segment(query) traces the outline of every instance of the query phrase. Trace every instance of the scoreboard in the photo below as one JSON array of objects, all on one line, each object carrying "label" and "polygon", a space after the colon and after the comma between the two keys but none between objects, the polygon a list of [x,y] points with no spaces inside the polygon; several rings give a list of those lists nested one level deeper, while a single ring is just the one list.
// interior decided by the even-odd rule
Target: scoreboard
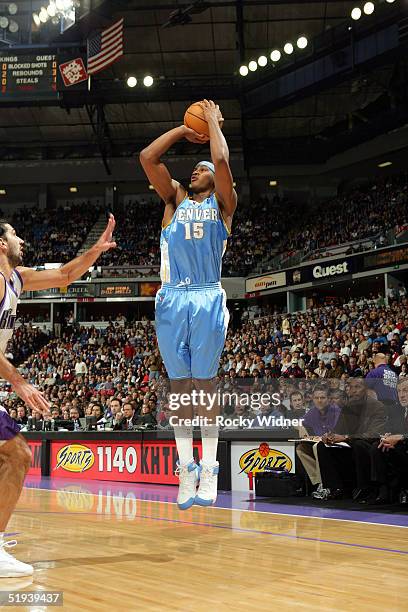
[{"label": "scoreboard", "polygon": [[23,55],[1,52],[0,57],[1,79],[0,102],[50,100],[58,98],[57,78],[58,72],[58,63],[57,56],[52,54]]}]

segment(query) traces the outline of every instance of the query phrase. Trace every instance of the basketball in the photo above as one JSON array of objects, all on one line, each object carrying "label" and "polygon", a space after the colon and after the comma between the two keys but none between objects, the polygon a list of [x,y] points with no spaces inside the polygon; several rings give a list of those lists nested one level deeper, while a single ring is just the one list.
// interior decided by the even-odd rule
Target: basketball
[{"label": "basketball", "polygon": [[189,106],[185,113],[184,118],[184,124],[188,127],[192,129],[199,134],[203,134],[209,137],[209,127],[207,121],[205,120],[203,110],[198,101]]},{"label": "basketball", "polygon": [[261,443],[259,447],[259,454],[263,457],[264,457],[268,456],[269,452],[270,449],[268,444],[266,443]]}]

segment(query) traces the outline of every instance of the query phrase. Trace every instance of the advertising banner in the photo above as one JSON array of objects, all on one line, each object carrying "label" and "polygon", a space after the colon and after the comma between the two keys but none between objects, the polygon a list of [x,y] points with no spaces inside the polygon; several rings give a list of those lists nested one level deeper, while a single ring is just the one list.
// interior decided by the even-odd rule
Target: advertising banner
[{"label": "advertising banner", "polygon": [[32,476],[41,476],[41,460],[42,442],[35,440],[30,440],[26,439],[28,445],[32,454],[31,465],[27,475]]},{"label": "advertising banner", "polygon": [[276,273],[268,274],[252,278],[246,279],[245,285],[245,289],[246,293],[251,293],[256,292],[263,291],[286,285],[286,272],[278,272]]},{"label": "advertising banner", "polygon": [[[99,480],[133,482],[142,482],[160,484],[178,484],[178,480],[174,473],[176,468],[177,450],[174,440],[144,442],[138,441],[130,442],[102,441],[83,440],[77,441],[51,441],[50,477],[90,480]],[[194,447],[195,455],[201,448],[201,443],[196,443]]]},{"label": "advertising banner", "polygon": [[338,260],[325,262],[309,266],[299,267],[294,270],[288,271],[288,285],[293,285],[311,282],[315,284],[335,280],[339,280],[355,271],[354,261],[351,259],[340,259]]},{"label": "advertising banner", "polygon": [[282,469],[286,469],[291,472],[295,472],[295,450],[294,443],[281,441],[273,442],[260,441],[234,442],[231,443],[231,487],[233,491],[249,491],[249,479],[248,474],[263,471],[267,468]]}]

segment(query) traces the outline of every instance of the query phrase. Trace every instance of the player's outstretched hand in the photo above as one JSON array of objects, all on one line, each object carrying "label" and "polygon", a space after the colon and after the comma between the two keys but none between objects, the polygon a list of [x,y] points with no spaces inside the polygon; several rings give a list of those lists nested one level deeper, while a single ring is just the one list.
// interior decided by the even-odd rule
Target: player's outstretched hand
[{"label": "player's outstretched hand", "polygon": [[221,128],[222,128],[224,121],[221,111],[218,104],[217,106],[212,100],[207,100],[205,99],[199,103],[203,110],[204,117],[207,122],[213,119],[217,120]]},{"label": "player's outstretched hand", "polygon": [[190,142],[200,144],[205,144],[209,139],[206,135],[197,133],[193,129],[189,128],[186,126],[184,126],[184,137]]},{"label": "player's outstretched hand", "polygon": [[27,382],[25,381],[13,385],[13,389],[22,400],[32,409],[38,410],[43,414],[48,414],[50,411],[50,404],[42,393],[33,386]]},{"label": "player's outstretched hand", "polygon": [[113,233],[116,223],[115,219],[112,213],[110,213],[108,222],[106,228],[100,237],[96,244],[101,252],[105,252],[117,246],[116,243],[112,239]]}]

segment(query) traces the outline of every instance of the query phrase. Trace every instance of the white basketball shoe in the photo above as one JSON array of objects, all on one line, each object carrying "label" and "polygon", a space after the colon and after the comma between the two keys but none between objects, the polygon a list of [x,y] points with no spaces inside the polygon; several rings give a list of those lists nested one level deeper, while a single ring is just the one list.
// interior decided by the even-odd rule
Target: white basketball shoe
[{"label": "white basketball shoe", "polygon": [[196,497],[198,478],[198,467],[194,460],[189,463],[190,464],[180,465],[177,461],[177,468],[175,473],[179,479],[179,488],[177,500],[177,503],[180,510],[185,510],[191,507],[194,503]]},{"label": "white basketball shoe", "polygon": [[6,548],[14,547],[17,543],[15,539],[7,542],[0,542],[0,578],[5,578],[29,576],[33,574],[34,569],[31,565],[21,562],[16,559],[6,551]]},{"label": "white basketball shoe", "polygon": [[211,465],[208,465],[200,461],[199,475],[200,481],[196,497],[194,503],[201,506],[210,506],[216,501],[217,495],[217,488],[219,468],[219,463],[217,462]]}]

